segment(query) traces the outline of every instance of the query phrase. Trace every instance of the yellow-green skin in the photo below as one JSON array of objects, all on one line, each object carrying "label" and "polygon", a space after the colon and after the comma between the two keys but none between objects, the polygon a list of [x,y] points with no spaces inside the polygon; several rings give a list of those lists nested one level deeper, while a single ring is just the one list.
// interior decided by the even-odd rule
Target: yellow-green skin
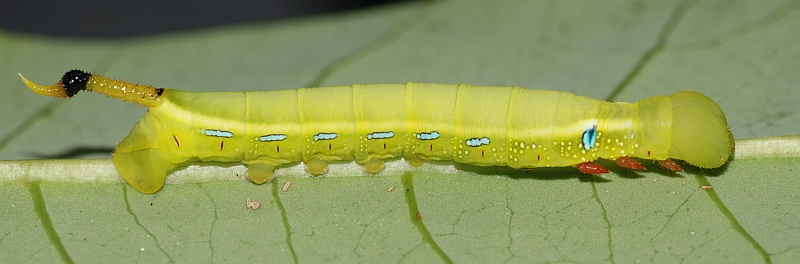
[{"label": "yellow-green skin", "polygon": [[[250,178],[259,183],[269,180],[276,166],[299,161],[306,162],[312,172],[320,173],[325,165],[314,165],[317,161],[354,160],[360,164],[368,164],[388,158],[403,157],[410,161],[429,160],[452,160],[459,163],[527,168],[574,165],[603,158],[612,160],[622,157],[634,157],[653,160],[680,159],[698,167],[713,168],[724,164],[732,152],[733,142],[724,114],[718,105],[700,93],[687,91],[644,99],[636,103],[610,103],[564,92],[533,90],[515,87],[491,87],[418,83],[360,85],[261,92],[188,92],[166,89],[160,95],[161,104],[150,108],[143,118],[117,147],[113,159],[115,166],[128,183],[141,192],[152,193],[161,189],[168,172],[189,161],[240,161],[247,164]],[[590,131],[597,132],[593,140],[583,135]],[[370,173],[381,170],[368,166]],[[439,137],[432,140],[434,130]]]}]

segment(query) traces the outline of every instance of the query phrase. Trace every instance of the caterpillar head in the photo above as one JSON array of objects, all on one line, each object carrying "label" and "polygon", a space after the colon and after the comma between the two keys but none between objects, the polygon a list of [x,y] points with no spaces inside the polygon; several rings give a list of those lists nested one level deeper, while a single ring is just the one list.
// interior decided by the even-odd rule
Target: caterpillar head
[{"label": "caterpillar head", "polygon": [[670,157],[683,160],[693,165],[704,168],[714,168],[719,167],[726,163],[734,149],[733,137],[728,127],[726,118],[721,108],[713,100],[702,94],[691,91],[680,91],[669,96],[672,106],[672,139],[669,153]]}]

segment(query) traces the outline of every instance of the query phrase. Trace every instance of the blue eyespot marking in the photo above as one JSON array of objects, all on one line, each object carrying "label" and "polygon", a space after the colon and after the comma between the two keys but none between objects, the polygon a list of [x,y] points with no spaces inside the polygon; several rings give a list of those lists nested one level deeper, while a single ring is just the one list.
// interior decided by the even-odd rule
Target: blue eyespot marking
[{"label": "blue eyespot marking", "polygon": [[386,139],[391,138],[395,135],[394,134],[392,131],[389,131],[385,132],[377,132],[369,133],[367,136],[368,139]]},{"label": "blue eyespot marking", "polygon": [[318,133],[313,136],[314,140],[314,141],[325,140],[330,140],[335,139],[338,135],[335,133]]},{"label": "blue eyespot marking", "polygon": [[437,139],[440,137],[440,133],[436,131],[431,131],[433,132],[424,132],[416,133],[415,136],[417,139],[422,140],[432,140]]},{"label": "blue eyespot marking", "polygon": [[471,138],[465,141],[466,145],[467,145],[471,147],[478,147],[482,145],[487,145],[490,143],[490,139],[487,137],[484,137],[480,138]]},{"label": "blue eyespot marking", "polygon": [[204,135],[214,137],[232,138],[233,137],[233,133],[229,131],[218,130],[214,129],[202,129],[201,131]]},{"label": "blue eyespot marking", "polygon": [[287,135],[283,134],[267,134],[269,135],[264,135],[259,137],[258,140],[262,142],[266,142],[279,141],[285,140],[287,137]]},{"label": "blue eyespot marking", "polygon": [[588,129],[583,133],[582,138],[582,142],[585,150],[589,150],[594,147],[596,141],[597,127],[595,124],[592,128]]}]

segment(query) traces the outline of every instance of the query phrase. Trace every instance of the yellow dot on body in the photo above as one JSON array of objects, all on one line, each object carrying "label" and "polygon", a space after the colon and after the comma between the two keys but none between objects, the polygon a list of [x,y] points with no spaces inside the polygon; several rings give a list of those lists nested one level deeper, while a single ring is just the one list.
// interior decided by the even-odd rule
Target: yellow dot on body
[{"label": "yellow dot on body", "polygon": [[464,153],[465,155],[469,155],[469,151],[466,151],[465,149]]}]

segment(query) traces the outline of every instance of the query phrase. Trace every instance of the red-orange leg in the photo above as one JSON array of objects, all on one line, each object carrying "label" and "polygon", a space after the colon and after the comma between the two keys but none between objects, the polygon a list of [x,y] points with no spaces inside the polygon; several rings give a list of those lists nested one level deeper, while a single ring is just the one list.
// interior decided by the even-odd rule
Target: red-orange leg
[{"label": "red-orange leg", "polygon": [[601,165],[589,162],[585,162],[577,165],[577,169],[578,168],[580,172],[590,174],[602,174],[609,173],[609,170],[601,166]]},{"label": "red-orange leg", "polygon": [[683,169],[675,162],[669,159],[665,159],[667,160],[659,160],[658,163],[663,167],[671,170],[677,172],[683,172]]},{"label": "red-orange leg", "polygon": [[616,163],[621,167],[627,168],[635,170],[643,170],[646,168],[645,167],[635,160],[629,157],[621,157],[617,159],[616,158]]}]

